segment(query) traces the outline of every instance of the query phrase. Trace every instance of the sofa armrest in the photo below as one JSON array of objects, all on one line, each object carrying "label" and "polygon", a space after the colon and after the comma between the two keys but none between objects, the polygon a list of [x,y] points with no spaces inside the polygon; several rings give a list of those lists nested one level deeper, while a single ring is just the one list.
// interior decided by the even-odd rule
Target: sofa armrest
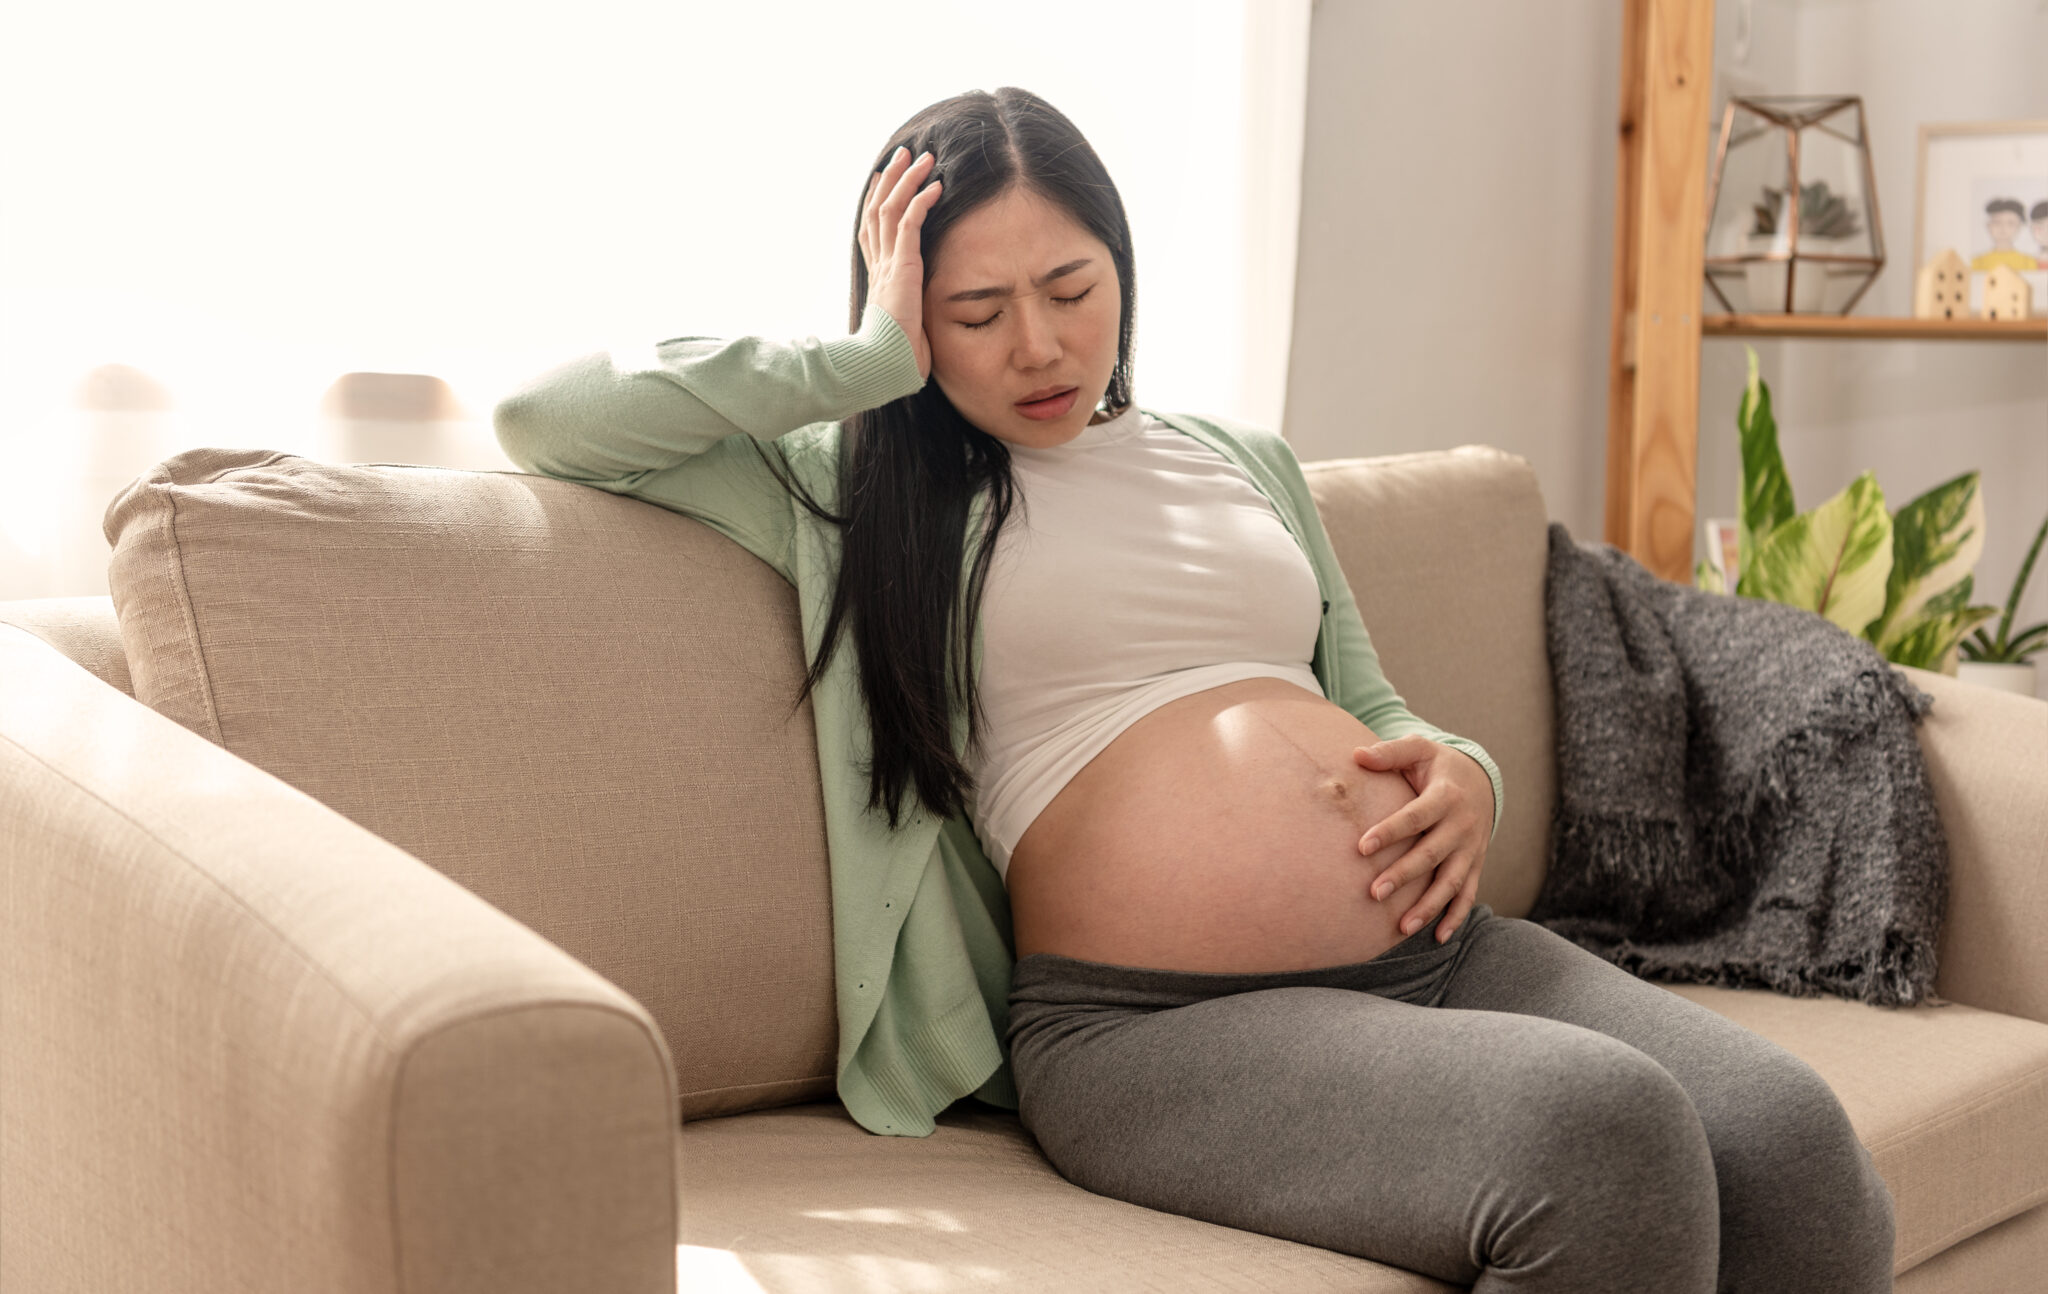
[{"label": "sofa armrest", "polygon": [[1938,950],[1937,992],[1943,998],[2048,1024],[2048,702],[1993,690],[1922,669],[1898,667],[1916,685],[1936,698],[1917,730],[1950,850],[1950,895]]},{"label": "sofa armrest", "polygon": [[677,1214],[677,1079],[668,1047],[642,1005],[559,948],[429,866],[294,788],[108,686],[30,632],[0,624],[0,1235],[0,1288],[43,1291],[291,1289],[353,1292],[673,1291]]}]

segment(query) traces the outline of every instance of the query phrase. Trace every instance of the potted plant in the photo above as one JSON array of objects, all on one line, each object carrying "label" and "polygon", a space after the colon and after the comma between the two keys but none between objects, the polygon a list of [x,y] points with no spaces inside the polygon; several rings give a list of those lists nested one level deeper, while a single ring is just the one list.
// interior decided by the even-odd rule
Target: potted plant
[{"label": "potted plant", "polygon": [[[1751,262],[1744,266],[1751,310],[1784,312],[1786,277],[1800,248],[1811,250],[1809,239],[1835,244],[1862,231],[1857,213],[1847,201],[1830,191],[1825,180],[1799,185],[1797,243],[1793,242],[1789,219],[1785,210],[1789,191],[1763,186],[1763,201],[1753,204],[1754,217],[1748,245],[1752,254],[1785,253],[1788,259]],[[1792,310],[1801,313],[1820,312],[1825,306],[1828,264],[1801,258],[1794,276]]]},{"label": "potted plant", "polygon": [[[1742,494],[1737,527],[1737,595],[1763,598],[1806,608],[1872,643],[1889,661],[1955,675],[1958,643],[1998,608],[1971,605],[1972,568],[1982,549],[1984,524],[1978,472],[1972,471],[1938,485],[1890,514],[1873,472],[1866,471],[1831,498],[1807,513],[1798,513],[1779,449],[1767,385],[1761,381],[1754,349],[1748,349],[1748,381],[1737,416],[1742,462]],[[1695,584],[1710,591],[1729,592],[1717,568],[1703,560],[1695,569]]]},{"label": "potted plant", "polygon": [[2024,559],[1993,635],[1981,626],[1960,644],[1959,678],[2028,696],[2037,696],[2036,666],[2030,658],[2048,646],[2048,622],[2037,623],[2013,634],[2012,623],[2036,559],[2048,534],[2048,517],[2044,519]]}]

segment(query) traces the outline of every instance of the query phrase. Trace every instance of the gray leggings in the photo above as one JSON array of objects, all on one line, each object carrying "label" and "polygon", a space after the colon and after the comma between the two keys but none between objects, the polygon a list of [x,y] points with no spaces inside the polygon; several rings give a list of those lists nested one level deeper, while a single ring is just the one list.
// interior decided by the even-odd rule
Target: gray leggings
[{"label": "gray leggings", "polygon": [[1298,971],[1236,974],[1134,968],[1037,953],[1016,962],[1007,1030],[1024,1123],[1061,1176],[1093,1192],[1153,1208],[1378,1260],[1478,1291],[1866,1294],[1892,1289],[1894,1201],[1831,1089],[1809,1066],[1767,1038],[1612,964],[1534,921],[1496,916],[1479,902],[1447,943],[1435,943],[1436,921],[1368,962]]}]

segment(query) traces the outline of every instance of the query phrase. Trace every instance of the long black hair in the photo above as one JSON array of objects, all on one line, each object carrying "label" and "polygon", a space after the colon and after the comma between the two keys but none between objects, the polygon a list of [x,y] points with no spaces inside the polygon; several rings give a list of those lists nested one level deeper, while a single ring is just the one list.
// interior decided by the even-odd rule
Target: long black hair
[{"label": "long black hair", "polygon": [[[841,530],[841,563],[820,648],[792,705],[792,714],[822,677],[847,627],[853,635],[871,735],[868,808],[886,807],[890,830],[898,829],[903,792],[912,786],[925,811],[944,819],[963,814],[973,776],[952,745],[952,704],[967,706],[969,748],[980,742],[987,723],[971,673],[972,638],[991,561],[1016,495],[1007,445],[963,417],[934,380],[918,392],[844,419],[836,485],[844,514],[834,514],[781,472],[757,440],[754,444],[785,488],[816,516]],[[913,158],[930,150],[934,164],[922,183],[944,180],[940,195],[924,216],[919,242],[927,282],[935,275],[951,226],[981,206],[1020,188],[1057,205],[1107,246],[1121,286],[1118,357],[1100,407],[1113,414],[1129,408],[1136,288],[1129,225],[1119,194],[1095,152],[1067,117],[1034,93],[1003,86],[992,93],[976,89],[930,105],[897,128],[870,169],[881,172],[899,145]],[[971,500],[984,488],[990,492],[987,532],[971,569],[968,599],[960,604],[961,561]],[[866,182],[855,208],[849,331],[857,331],[867,302],[869,277],[858,239]]]}]

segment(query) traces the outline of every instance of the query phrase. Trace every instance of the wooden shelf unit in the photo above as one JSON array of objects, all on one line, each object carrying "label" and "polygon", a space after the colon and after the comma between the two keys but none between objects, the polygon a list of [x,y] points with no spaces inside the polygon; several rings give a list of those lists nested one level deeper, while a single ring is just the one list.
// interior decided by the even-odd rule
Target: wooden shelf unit
[{"label": "wooden shelf unit", "polygon": [[1773,338],[1817,337],[1822,338],[1924,340],[2048,341],[2048,317],[2011,321],[1968,318],[1949,320],[1897,317],[1781,314],[1707,314],[1701,319],[1703,335]]},{"label": "wooden shelf unit", "polygon": [[1707,151],[1713,44],[1712,0],[1623,0],[1622,60],[1615,197],[1604,539],[1666,579],[1689,579],[1693,559]]},{"label": "wooden shelf unit", "polygon": [[1616,184],[1604,538],[1665,579],[1691,582],[1696,510],[1700,343],[1705,336],[2023,342],[2048,340],[2048,320],[2000,321],[1801,315],[1701,314],[1713,42],[1713,0],[1624,0]]}]

